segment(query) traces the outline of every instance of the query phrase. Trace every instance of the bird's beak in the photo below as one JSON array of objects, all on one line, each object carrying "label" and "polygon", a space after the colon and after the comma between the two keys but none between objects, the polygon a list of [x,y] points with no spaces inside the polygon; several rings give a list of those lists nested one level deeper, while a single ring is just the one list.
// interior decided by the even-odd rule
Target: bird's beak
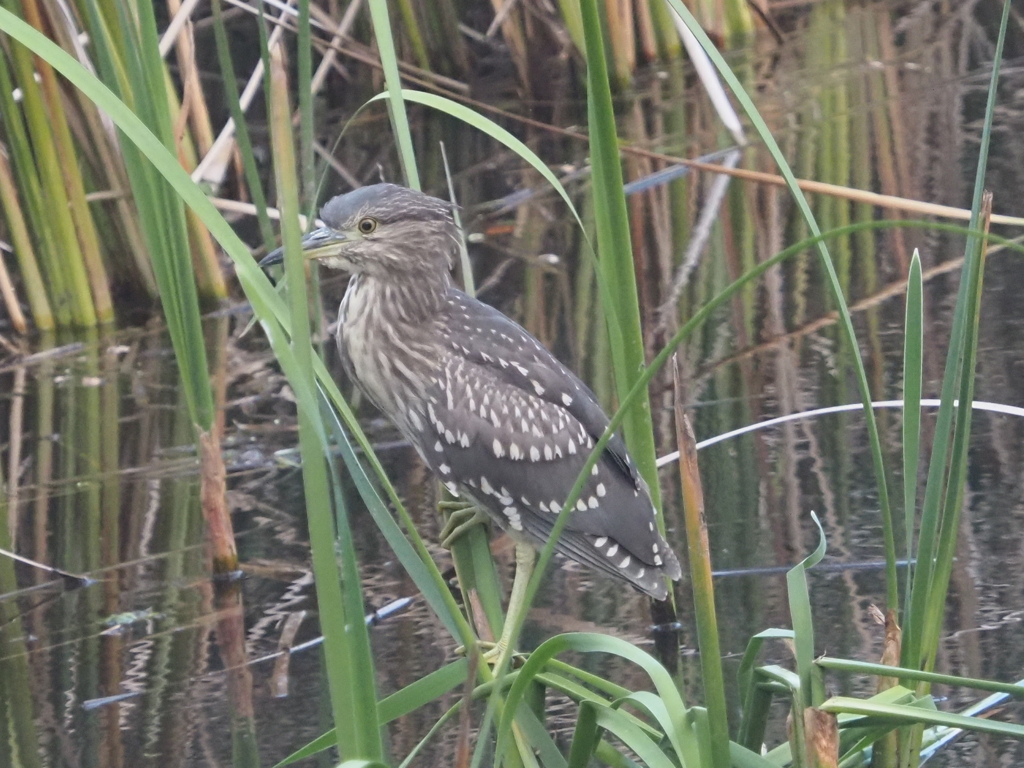
[{"label": "bird's beak", "polygon": [[[337,254],[340,246],[353,240],[348,234],[326,227],[321,227],[304,236],[301,242],[303,252],[307,259],[319,259]],[[283,262],[285,248],[281,247],[272,251],[259,262],[259,266],[263,269]]]}]

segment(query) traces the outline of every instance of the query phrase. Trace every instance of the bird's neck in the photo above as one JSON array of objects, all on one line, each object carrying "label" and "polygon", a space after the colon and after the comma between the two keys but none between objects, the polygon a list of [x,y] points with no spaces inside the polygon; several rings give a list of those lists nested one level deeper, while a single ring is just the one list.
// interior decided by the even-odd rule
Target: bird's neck
[{"label": "bird's neck", "polygon": [[423,329],[425,325],[433,325],[442,309],[450,286],[450,279],[446,273],[439,275],[425,275],[414,280],[404,280],[400,282],[364,273],[354,275],[351,279],[341,306],[340,324],[371,322],[375,325],[384,324],[390,327],[407,327]]},{"label": "bird's neck", "polygon": [[337,340],[342,359],[350,376],[371,400],[405,432],[411,428],[408,422],[410,408],[420,411],[426,388],[436,375],[436,369],[440,365],[439,344],[441,316],[448,292],[447,280],[433,285],[401,285],[365,274],[352,276],[339,312]]}]

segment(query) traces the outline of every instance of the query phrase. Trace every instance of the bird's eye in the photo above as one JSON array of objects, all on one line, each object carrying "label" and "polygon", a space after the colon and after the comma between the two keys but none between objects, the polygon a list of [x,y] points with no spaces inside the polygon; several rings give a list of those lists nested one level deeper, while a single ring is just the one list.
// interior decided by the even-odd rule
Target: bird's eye
[{"label": "bird's eye", "polygon": [[374,218],[368,217],[360,219],[357,226],[360,232],[365,235],[374,232],[377,227],[378,223]]}]

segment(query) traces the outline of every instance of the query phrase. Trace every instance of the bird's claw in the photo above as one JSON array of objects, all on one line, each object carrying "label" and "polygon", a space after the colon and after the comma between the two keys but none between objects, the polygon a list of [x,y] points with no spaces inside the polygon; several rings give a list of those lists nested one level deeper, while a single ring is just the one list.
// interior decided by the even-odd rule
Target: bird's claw
[{"label": "bird's claw", "polygon": [[438,508],[451,510],[447,520],[440,534],[441,545],[450,550],[454,542],[472,528],[487,522],[489,518],[486,514],[474,505],[461,502],[441,502]]},{"label": "bird's claw", "polygon": [[[482,654],[483,661],[492,667],[496,666],[499,661],[506,650],[506,644],[499,640],[498,642],[484,641],[478,641],[477,646],[482,649],[486,649]],[[465,646],[460,645],[455,650],[456,654],[462,656],[466,655],[466,651]],[[525,658],[522,654],[516,653],[512,653],[513,658]]]}]

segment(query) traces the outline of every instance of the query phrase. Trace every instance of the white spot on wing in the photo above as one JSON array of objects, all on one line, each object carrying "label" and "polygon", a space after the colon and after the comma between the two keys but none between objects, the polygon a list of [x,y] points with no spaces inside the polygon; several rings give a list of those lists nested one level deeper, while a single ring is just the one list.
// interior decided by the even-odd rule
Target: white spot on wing
[{"label": "white spot on wing", "polygon": [[493,442],[492,448],[494,453],[497,458],[502,458],[504,455],[504,449],[502,445],[496,437]]},{"label": "white spot on wing", "polygon": [[597,538],[594,542],[594,546],[597,548],[602,548],[607,542],[607,537],[602,537]]},{"label": "white spot on wing", "polygon": [[618,552],[619,546],[617,543],[613,543],[608,549],[606,553],[608,557],[613,557]]},{"label": "white spot on wing", "polygon": [[571,405],[573,400],[571,396],[565,393],[563,393],[561,397],[562,402],[567,406]]},{"label": "white spot on wing", "polygon": [[542,396],[545,390],[545,389],[536,379],[531,379],[531,383],[533,386],[538,396]]},{"label": "white spot on wing", "polygon": [[606,488],[603,483],[599,483],[596,487],[596,492],[598,497],[604,497],[606,494]]}]

